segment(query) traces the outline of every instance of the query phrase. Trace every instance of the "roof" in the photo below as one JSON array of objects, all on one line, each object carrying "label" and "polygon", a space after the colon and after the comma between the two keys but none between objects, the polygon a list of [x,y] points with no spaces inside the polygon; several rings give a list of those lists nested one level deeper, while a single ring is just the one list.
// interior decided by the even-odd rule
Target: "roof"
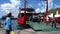
[{"label": "roof", "polygon": [[[35,9],[31,8],[26,8],[26,11],[35,11]],[[24,11],[24,8],[21,8],[22,11]]]}]

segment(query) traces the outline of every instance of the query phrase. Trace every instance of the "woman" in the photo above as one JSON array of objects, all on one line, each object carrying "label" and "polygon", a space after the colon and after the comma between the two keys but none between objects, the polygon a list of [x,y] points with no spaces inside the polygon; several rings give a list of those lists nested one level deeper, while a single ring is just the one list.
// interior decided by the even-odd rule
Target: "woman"
[{"label": "woman", "polygon": [[5,26],[6,32],[6,34],[10,34],[11,29],[12,31],[11,24],[11,13],[10,11],[7,15],[6,20]]}]

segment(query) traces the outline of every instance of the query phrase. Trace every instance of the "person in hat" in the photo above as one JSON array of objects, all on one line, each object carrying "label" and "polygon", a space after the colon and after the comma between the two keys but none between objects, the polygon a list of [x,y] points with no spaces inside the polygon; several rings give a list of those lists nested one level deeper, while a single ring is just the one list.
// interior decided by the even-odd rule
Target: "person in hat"
[{"label": "person in hat", "polygon": [[11,29],[12,31],[11,24],[11,14],[12,16],[11,12],[8,12],[6,17],[5,26],[6,34],[10,34]]}]

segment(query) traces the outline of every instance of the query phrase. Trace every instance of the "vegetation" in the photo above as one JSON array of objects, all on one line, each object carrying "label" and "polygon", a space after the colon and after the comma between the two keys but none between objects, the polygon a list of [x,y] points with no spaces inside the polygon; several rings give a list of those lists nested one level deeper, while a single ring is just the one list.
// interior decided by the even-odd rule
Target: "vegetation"
[{"label": "vegetation", "polygon": [[58,8],[57,8],[49,10],[49,14],[52,13],[55,15],[57,10],[60,15],[60,7]]}]

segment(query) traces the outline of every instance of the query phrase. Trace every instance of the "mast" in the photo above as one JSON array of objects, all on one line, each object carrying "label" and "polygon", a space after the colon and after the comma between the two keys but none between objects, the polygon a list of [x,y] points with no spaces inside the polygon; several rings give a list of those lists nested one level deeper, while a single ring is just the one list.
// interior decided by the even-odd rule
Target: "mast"
[{"label": "mast", "polygon": [[24,14],[26,17],[26,0],[24,2]]},{"label": "mast", "polygon": [[46,2],[46,17],[48,14],[48,0]]}]

